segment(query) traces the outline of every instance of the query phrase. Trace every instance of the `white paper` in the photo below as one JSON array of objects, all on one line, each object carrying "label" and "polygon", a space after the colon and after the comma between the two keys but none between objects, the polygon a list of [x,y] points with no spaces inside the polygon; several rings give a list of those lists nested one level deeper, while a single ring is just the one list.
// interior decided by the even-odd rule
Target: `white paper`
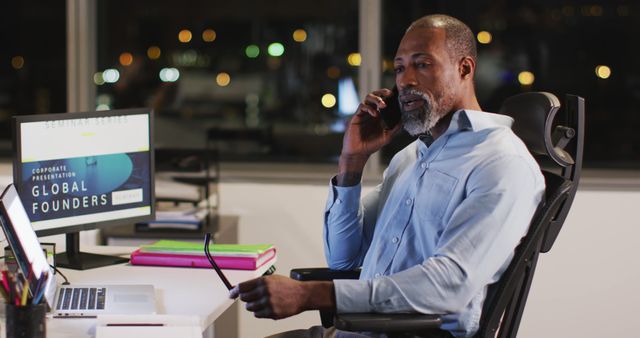
[{"label": "white paper", "polygon": [[[202,331],[199,316],[175,315],[101,315],[97,317],[96,330],[96,338],[123,338],[127,337],[144,338],[202,338]],[[107,326],[110,324],[130,325],[132,326]],[[153,325],[162,324],[162,326],[149,326],[149,324]]]}]

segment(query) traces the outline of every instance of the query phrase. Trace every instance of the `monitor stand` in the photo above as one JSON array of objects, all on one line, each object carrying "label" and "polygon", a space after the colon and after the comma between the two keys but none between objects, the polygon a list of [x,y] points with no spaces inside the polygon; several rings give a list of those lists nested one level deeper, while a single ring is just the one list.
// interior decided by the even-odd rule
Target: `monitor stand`
[{"label": "monitor stand", "polygon": [[66,234],[66,251],[55,255],[55,262],[56,266],[66,268],[78,270],[84,270],[129,262],[128,258],[80,252],[80,239],[79,232],[74,232]]}]

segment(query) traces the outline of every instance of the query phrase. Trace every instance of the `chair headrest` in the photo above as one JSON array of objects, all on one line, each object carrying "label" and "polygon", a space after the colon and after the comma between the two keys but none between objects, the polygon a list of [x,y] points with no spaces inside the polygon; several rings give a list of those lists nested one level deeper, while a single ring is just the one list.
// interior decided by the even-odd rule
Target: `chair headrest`
[{"label": "chair headrest", "polygon": [[[559,146],[554,145],[552,138],[554,118],[560,107],[560,102],[556,96],[550,93],[544,92],[528,92],[512,96],[506,99],[498,112],[511,117],[515,120],[511,130],[523,140],[530,152],[534,154],[548,156],[560,165],[565,167],[574,163],[573,158]],[[572,131],[569,127],[567,133]]]}]

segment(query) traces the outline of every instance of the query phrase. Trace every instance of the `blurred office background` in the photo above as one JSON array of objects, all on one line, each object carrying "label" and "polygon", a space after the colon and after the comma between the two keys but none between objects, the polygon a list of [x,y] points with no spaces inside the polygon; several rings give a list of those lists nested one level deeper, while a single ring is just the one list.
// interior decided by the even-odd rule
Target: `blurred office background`
[{"label": "blurred office background", "polygon": [[[371,58],[378,62],[367,75],[386,88],[393,85],[392,57],[405,28],[413,20],[427,13],[447,13],[462,19],[477,33],[479,57],[476,81],[482,108],[494,112],[505,97],[522,91],[535,90],[577,94],[586,98],[588,120],[585,158],[587,167],[637,169],[640,165],[640,133],[635,132],[640,123],[640,116],[635,110],[640,104],[640,70],[635,60],[638,49],[632,38],[640,32],[638,5],[631,1],[382,1],[376,16],[364,15],[380,32],[361,32],[360,3],[354,0],[333,0],[318,2],[287,0],[259,1],[189,1],[187,5],[170,1],[94,0],[89,24],[78,28],[93,36],[89,44],[77,44],[77,59],[68,67],[83,67],[84,61],[93,65],[89,79],[80,79],[78,85],[91,93],[90,109],[108,109],[152,106],[156,111],[160,145],[201,146],[211,129],[210,138],[218,138],[223,160],[251,162],[336,162],[345,121],[350,117],[361,96],[361,64]],[[41,1],[27,0],[4,2],[0,16],[0,138],[10,139],[10,117],[17,114],[48,113],[87,109],[67,106],[68,88],[67,51],[69,38],[66,0]],[[396,148],[385,150],[382,161],[388,160]],[[84,1],[70,1],[82,11]],[[372,48],[364,39],[380,43]]]},{"label": "blurred office background", "polygon": [[[640,132],[640,67],[636,61],[639,49],[636,38],[640,33],[640,4],[633,1],[528,1],[484,0],[450,1],[332,0],[318,1],[274,0],[198,1],[104,0],[25,0],[3,2],[0,6],[0,148],[10,157],[11,115],[125,108],[148,106],[156,111],[156,145],[171,147],[202,147],[212,141],[219,150],[222,163],[222,210],[241,214],[240,241],[270,240],[281,246],[279,273],[286,274],[291,266],[322,265],[321,214],[327,182],[338,158],[344,127],[364,93],[372,89],[393,86],[392,59],[402,34],[411,21],[429,13],[446,13],[465,21],[478,36],[477,92],[483,109],[495,112],[504,98],[523,91],[542,90],[561,96],[568,92],[586,98],[587,128],[585,151],[586,179],[555,252],[543,258],[521,329],[523,337],[552,336],[609,336],[614,332],[575,328],[588,322],[601,309],[615,314],[633,312],[631,303],[640,301],[637,291],[621,301],[630,281],[640,281],[640,272],[615,262],[634,253],[629,250],[638,234],[633,201],[640,202]],[[277,322],[255,320],[243,314],[241,331],[246,338],[291,327],[308,326],[316,322],[315,314],[304,314],[293,320]],[[381,152],[372,171],[374,179],[396,150],[412,140],[405,134]],[[626,320],[612,316],[618,324]],[[619,334],[629,332],[622,325]]]}]

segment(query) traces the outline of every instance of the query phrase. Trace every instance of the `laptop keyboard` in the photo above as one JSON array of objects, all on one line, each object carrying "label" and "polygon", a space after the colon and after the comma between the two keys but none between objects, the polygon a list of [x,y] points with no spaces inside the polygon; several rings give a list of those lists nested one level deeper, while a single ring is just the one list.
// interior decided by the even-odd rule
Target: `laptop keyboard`
[{"label": "laptop keyboard", "polygon": [[101,310],[105,308],[106,288],[87,288],[79,287],[75,288],[69,287],[60,289],[56,306],[56,310]]}]

